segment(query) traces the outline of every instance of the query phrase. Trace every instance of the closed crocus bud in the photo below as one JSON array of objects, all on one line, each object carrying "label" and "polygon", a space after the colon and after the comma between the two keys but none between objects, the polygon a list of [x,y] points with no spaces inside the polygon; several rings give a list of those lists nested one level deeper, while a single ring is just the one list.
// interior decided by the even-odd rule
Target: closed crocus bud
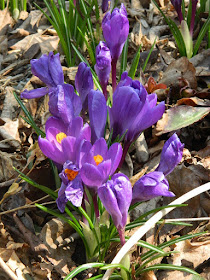
[{"label": "closed crocus bud", "polygon": [[121,4],[121,9],[115,8],[112,13],[108,12],[106,14],[103,19],[102,24],[103,34],[111,53],[112,59],[116,62],[120,55],[122,51],[125,42],[128,36],[129,30],[129,23],[126,10],[123,4]]},{"label": "closed crocus bud", "polygon": [[107,94],[106,89],[108,82],[111,70],[111,56],[110,51],[106,44],[106,43],[101,41],[97,47],[96,48],[96,61],[95,70],[97,75],[98,75],[100,83],[102,87],[106,100],[107,100]]},{"label": "closed crocus bud", "polygon": [[108,9],[108,7],[110,0],[102,0],[102,4],[101,7],[104,14]]},{"label": "closed crocus bud", "polygon": [[156,169],[156,171],[164,172],[162,173],[165,175],[167,175],[173,171],[177,164],[181,161],[182,157],[184,144],[181,143],[176,133],[175,133],[165,142],[161,155],[161,159],[159,165]]},{"label": "closed crocus bud", "polygon": [[127,176],[123,175],[125,174],[118,173],[113,176],[111,180],[108,181],[104,184],[98,189],[98,195],[104,206],[111,216],[114,223],[119,233],[122,245],[125,242],[124,237],[124,229],[127,222],[127,219],[128,211],[132,198],[132,187],[130,182]]},{"label": "closed crocus bud", "polygon": [[75,79],[75,85],[77,92],[78,92],[82,102],[82,106],[83,110],[87,110],[88,104],[88,94],[93,87],[94,87],[92,75],[90,68],[83,62],[82,61],[79,65],[77,73]]},{"label": "closed crocus bud", "polygon": [[183,0],[171,0],[171,2],[175,9],[178,15],[180,23],[181,23],[182,19],[183,21],[182,7],[181,9],[182,1]]},{"label": "closed crocus bud", "polygon": [[169,190],[169,186],[168,182],[163,173],[163,172],[154,171],[141,177],[134,185],[133,190],[132,204],[133,203],[149,200],[156,197],[160,196],[164,196],[171,197],[176,196],[171,192]]}]

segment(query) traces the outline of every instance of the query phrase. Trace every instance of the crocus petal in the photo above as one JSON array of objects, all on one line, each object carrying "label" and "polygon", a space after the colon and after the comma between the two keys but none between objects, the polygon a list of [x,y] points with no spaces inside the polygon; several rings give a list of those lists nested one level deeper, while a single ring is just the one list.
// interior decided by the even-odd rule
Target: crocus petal
[{"label": "crocus petal", "polygon": [[107,117],[107,110],[106,101],[104,96],[98,89],[97,91],[91,90],[88,97],[88,105],[90,122],[91,132],[91,138],[93,143],[98,139],[101,137],[104,137],[106,121]]},{"label": "crocus petal", "polygon": [[81,206],[83,197],[83,187],[82,182],[79,176],[79,174],[77,179],[77,177],[72,181],[70,181],[66,188],[65,193],[66,197],[74,206],[79,207]]},{"label": "crocus petal", "polygon": [[58,53],[54,55],[53,52],[50,52],[48,57],[49,69],[50,74],[55,85],[60,85],[64,84],[64,77],[62,67],[61,65],[59,53]]},{"label": "crocus petal", "polygon": [[62,164],[64,163],[66,159],[65,160],[65,155],[59,150],[55,148],[55,146],[46,139],[39,137],[38,142],[39,146],[41,150],[45,156],[60,164]]},{"label": "crocus petal", "polygon": [[176,133],[175,133],[165,142],[161,155],[161,159],[159,165],[156,170],[156,171],[160,171],[164,173],[164,175],[167,175],[172,172],[176,165],[181,161],[182,157],[184,144],[181,143]]},{"label": "crocus petal", "polygon": [[95,166],[91,164],[87,163],[83,165],[80,172],[82,181],[88,186],[90,187],[94,187],[101,186],[101,185],[103,182],[103,177],[102,175],[96,166]]},{"label": "crocus petal", "polygon": [[133,198],[132,203],[149,200],[158,196],[166,196],[171,197],[176,196],[171,192],[169,190],[169,185],[167,180],[162,172],[159,172],[155,171],[141,177],[134,185],[133,190]]},{"label": "crocus petal", "polygon": [[108,149],[107,144],[104,138],[101,138],[97,140],[93,146],[91,150],[91,152],[93,156],[100,155],[105,159],[106,157],[106,153],[107,155]]},{"label": "crocus petal", "polygon": [[21,94],[21,98],[31,99],[35,98],[39,98],[47,94],[48,94],[49,90],[48,88],[44,87],[43,88],[39,88],[28,91],[29,90],[24,90]]},{"label": "crocus petal", "polygon": [[60,131],[60,132],[67,133],[67,128],[66,126],[61,119],[54,117],[49,117],[47,121],[46,120],[45,129],[47,132],[49,128],[52,127],[53,127]]},{"label": "crocus petal", "polygon": [[119,164],[122,156],[122,147],[120,143],[114,143],[110,148],[108,152],[108,154],[107,158],[110,158],[112,163],[111,169],[110,171],[110,175],[114,174],[114,173],[118,167]]},{"label": "crocus petal", "polygon": [[51,87],[55,87],[56,85],[53,80],[50,74],[49,69],[49,64],[48,55],[44,54],[38,59],[32,59],[30,63],[31,63],[31,72],[36,76],[43,82],[48,86]]},{"label": "crocus petal", "polygon": [[89,93],[93,88],[94,87],[92,75],[90,68],[83,62],[82,61],[79,65],[77,73],[75,79],[75,85],[77,92],[78,92],[81,99],[82,103],[83,110],[87,110],[88,104],[88,100],[87,98]]},{"label": "crocus petal", "polygon": [[61,143],[62,144],[62,148],[64,156],[65,156],[66,160],[68,159],[69,161],[76,162],[76,157],[75,148],[76,138],[74,137],[69,136],[65,138],[64,138]]}]

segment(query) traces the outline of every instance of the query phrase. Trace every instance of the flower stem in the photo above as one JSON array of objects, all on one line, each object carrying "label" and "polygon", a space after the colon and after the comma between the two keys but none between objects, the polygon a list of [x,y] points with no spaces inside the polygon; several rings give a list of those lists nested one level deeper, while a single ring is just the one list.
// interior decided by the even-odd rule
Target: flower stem
[{"label": "flower stem", "polygon": [[101,83],[103,93],[105,97],[105,98],[107,102],[107,84],[103,83]]},{"label": "flower stem", "polygon": [[122,166],[125,160],[126,155],[131,144],[130,142],[125,142],[123,149],[123,152],[122,157],[120,163],[118,167],[120,169]]},{"label": "flower stem", "polygon": [[125,228],[121,228],[119,229],[118,230],[118,231],[121,243],[122,247],[125,243]]},{"label": "flower stem", "polygon": [[112,59],[111,66],[112,64],[112,82],[113,94],[116,89],[116,67],[117,61],[116,61]]},{"label": "flower stem", "polygon": [[93,197],[93,202],[95,213],[96,218],[99,218],[99,210],[97,200],[97,194],[94,194]]}]

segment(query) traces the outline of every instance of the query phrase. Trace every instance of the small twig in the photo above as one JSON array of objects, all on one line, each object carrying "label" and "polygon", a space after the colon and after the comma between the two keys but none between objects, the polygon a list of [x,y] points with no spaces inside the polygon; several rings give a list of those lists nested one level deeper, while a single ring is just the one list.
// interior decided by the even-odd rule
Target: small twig
[{"label": "small twig", "polygon": [[0,256],[0,266],[5,272],[12,280],[18,280],[18,278],[15,274],[3,260]]}]

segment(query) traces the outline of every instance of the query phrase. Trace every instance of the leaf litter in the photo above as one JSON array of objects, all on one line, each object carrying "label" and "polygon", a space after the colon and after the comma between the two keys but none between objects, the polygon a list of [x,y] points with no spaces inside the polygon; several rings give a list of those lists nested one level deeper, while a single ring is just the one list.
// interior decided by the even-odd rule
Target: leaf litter
[{"label": "leaf litter", "polygon": [[[60,51],[57,33],[38,10],[32,10],[28,13],[24,14],[18,22],[14,21],[7,10],[0,11],[0,198],[1,202],[0,223],[0,257],[5,263],[9,269],[19,277],[25,277],[29,275],[35,279],[61,279],[79,264],[78,257],[74,256],[78,245],[73,231],[65,222],[44,213],[34,207],[33,201],[39,201],[43,203],[52,203],[44,193],[38,192],[31,186],[17,178],[17,174],[13,167],[30,174],[30,178],[39,183],[52,188],[54,184],[48,161],[41,153],[37,145],[37,137],[29,125],[21,118],[23,114],[13,96],[12,91],[19,93],[25,89],[32,89],[42,86],[40,81],[35,77],[31,76],[30,65],[30,60],[50,51]],[[128,68],[134,55],[141,43],[142,49],[137,75],[142,74],[141,68],[152,45],[157,35],[157,48],[153,50],[145,71],[141,78],[145,84],[148,79],[152,79],[159,84],[167,85],[154,88],[159,98],[167,101],[168,107],[162,119],[151,129],[145,130],[144,139],[140,139],[130,153],[130,158],[134,163],[131,180],[133,183],[146,173],[155,169],[158,164],[161,150],[167,135],[176,130],[181,139],[187,139],[182,163],[168,177],[171,190],[178,196],[204,183],[209,181],[209,115],[209,50],[201,50],[197,55],[190,59],[178,57],[174,41],[159,12],[147,1],[136,1],[126,2],[131,28],[130,44],[128,55]],[[167,258],[167,263],[183,265],[197,270],[204,279],[208,279],[208,267],[205,263],[209,257],[209,235],[205,235],[207,240],[185,241],[175,244],[174,251],[180,251]],[[186,233],[209,229],[209,222],[192,223],[192,227],[164,225],[161,229],[155,228],[145,236],[145,240],[153,244],[174,238]],[[178,218],[208,217],[210,213],[209,205],[210,196],[207,192],[189,201],[189,207],[178,208],[165,218]],[[34,118],[38,126],[44,128],[45,121],[48,115],[48,101],[45,97],[38,100],[27,101],[25,105]],[[152,272],[143,275],[140,279],[193,279],[189,276],[177,271],[165,271],[156,273]],[[138,209],[131,215],[131,219],[157,207],[169,203],[169,199],[164,198],[142,203]],[[62,58],[65,80],[74,83],[77,67],[67,69]],[[175,14],[168,1],[160,1],[160,5],[174,18]],[[1,279],[9,279],[6,273],[1,269],[0,274]],[[131,171],[128,163],[126,172],[131,175]],[[175,124],[175,112],[179,119]]]}]

